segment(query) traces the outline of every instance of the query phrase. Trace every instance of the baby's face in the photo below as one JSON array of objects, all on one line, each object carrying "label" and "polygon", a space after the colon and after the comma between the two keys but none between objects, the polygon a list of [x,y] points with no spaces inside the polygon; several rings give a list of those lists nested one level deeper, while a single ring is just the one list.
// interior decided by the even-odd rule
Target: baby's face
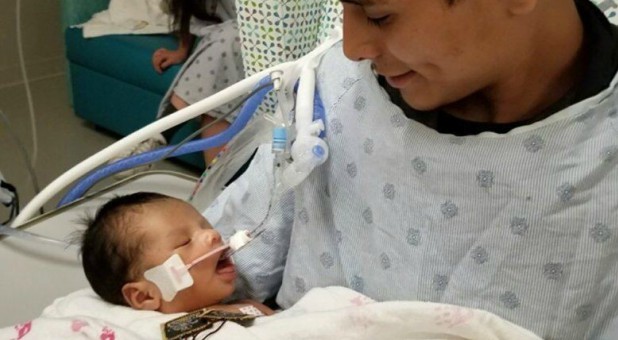
[{"label": "baby's face", "polygon": [[[189,204],[180,200],[170,199],[145,204],[140,212],[132,217],[131,224],[138,224],[143,232],[141,241],[142,249],[141,263],[139,268],[142,275],[144,271],[161,264],[174,254],[179,254],[185,264],[189,263],[212,250],[223,245],[220,234],[214,229],[204,217]],[[165,302],[160,311],[166,313],[182,312],[190,311],[219,303],[233,293],[236,274],[234,266],[230,259],[222,259],[222,252],[206,259],[191,268],[190,273],[194,281],[193,286],[179,292],[171,302]]]}]

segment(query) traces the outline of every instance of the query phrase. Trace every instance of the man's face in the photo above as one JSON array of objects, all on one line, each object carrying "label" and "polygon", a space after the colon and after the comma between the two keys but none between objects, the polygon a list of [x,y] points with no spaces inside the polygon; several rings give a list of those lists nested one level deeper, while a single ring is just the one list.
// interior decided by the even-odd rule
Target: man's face
[{"label": "man's face", "polygon": [[[205,218],[188,203],[174,199],[168,199],[145,204],[141,211],[132,217],[139,227],[143,231],[141,264],[140,269],[142,273],[146,270],[161,264],[174,254],[178,253],[186,265],[199,257],[223,245],[220,235],[208,222]],[[222,252],[200,262],[189,270],[194,282],[193,286],[179,292],[171,303],[164,303],[161,312],[168,313],[186,311],[190,311],[219,303],[233,293],[236,274],[232,261],[221,258]]]},{"label": "man's face", "polygon": [[347,57],[353,60],[370,60],[379,74],[385,76],[390,85],[400,90],[403,98],[409,105],[418,110],[432,110],[458,101],[476,92],[488,88],[514,66],[509,64],[514,48],[510,46],[518,38],[511,33],[515,31],[510,25],[508,12],[502,0],[458,0],[451,6],[444,0],[342,0],[344,7],[344,51]]}]

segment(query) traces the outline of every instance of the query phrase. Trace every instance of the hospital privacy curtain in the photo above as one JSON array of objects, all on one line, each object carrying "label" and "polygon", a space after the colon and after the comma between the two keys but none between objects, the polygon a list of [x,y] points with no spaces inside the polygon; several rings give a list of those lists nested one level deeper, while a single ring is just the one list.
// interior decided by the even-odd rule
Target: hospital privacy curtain
[{"label": "hospital privacy curtain", "polygon": [[342,10],[339,0],[236,0],[244,65],[247,76],[272,66],[298,59],[312,50],[327,37],[330,31],[341,22]]},{"label": "hospital privacy curtain", "polygon": [[[269,67],[288,61],[295,60],[309,52],[321,41],[326,37],[331,29],[341,22],[342,10],[339,0],[236,0],[245,71],[249,75]],[[591,0],[600,7],[614,24],[618,24],[618,0]]]}]

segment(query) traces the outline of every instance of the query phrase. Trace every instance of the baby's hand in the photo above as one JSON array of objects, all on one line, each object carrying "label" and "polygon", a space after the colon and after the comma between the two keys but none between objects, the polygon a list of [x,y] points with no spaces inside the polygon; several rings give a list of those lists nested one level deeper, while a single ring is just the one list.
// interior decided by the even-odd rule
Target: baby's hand
[{"label": "baby's hand", "polygon": [[154,52],[152,59],[153,67],[158,73],[162,73],[165,69],[172,65],[182,63],[187,57],[187,52],[183,50],[169,50],[164,48],[160,48]]}]

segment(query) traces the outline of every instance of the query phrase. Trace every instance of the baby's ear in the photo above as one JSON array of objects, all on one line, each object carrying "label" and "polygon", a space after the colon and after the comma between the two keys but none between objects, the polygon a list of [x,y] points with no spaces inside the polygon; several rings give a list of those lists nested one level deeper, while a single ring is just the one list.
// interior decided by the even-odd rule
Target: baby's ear
[{"label": "baby's ear", "polygon": [[162,298],[159,289],[153,283],[146,280],[126,283],[122,288],[122,293],[125,300],[130,307],[139,310],[150,310],[157,311],[161,306]]}]

